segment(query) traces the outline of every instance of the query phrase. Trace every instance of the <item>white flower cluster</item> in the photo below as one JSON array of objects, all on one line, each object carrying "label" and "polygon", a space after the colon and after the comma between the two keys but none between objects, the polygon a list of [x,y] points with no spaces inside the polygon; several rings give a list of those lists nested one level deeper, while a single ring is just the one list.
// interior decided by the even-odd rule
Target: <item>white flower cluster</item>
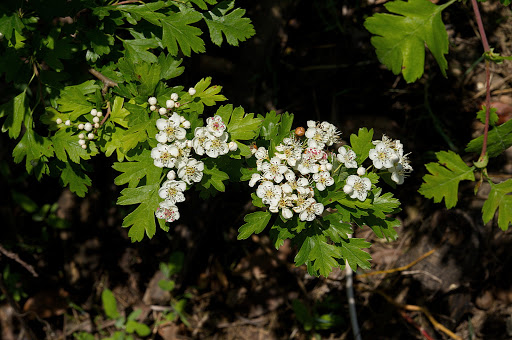
[{"label": "white flower cluster", "polygon": [[[157,146],[150,152],[156,167],[175,169],[177,171],[170,170],[167,175],[168,180],[163,183],[159,191],[159,196],[164,200],[160,204],[155,214],[157,218],[172,222],[179,219],[180,215],[176,203],[185,201],[185,197],[183,193],[189,185],[200,182],[203,176],[204,166],[203,162],[193,158],[191,151],[200,156],[206,155],[212,159],[232,151],[236,151],[238,147],[235,142],[226,143],[229,137],[226,131],[226,126],[219,115],[207,119],[206,127],[197,127],[194,132],[194,137],[190,140],[186,138],[186,134],[191,125],[189,121],[174,111],[169,118],[161,118],[156,121],[156,125],[159,131],[155,137],[158,142]],[[150,105],[156,105],[156,100],[152,96],[148,101]]]},{"label": "white flower cluster", "polygon": [[369,158],[373,161],[373,165],[378,169],[387,169],[391,174],[391,179],[399,185],[403,184],[405,178],[413,169],[408,160],[408,154],[404,154],[403,146],[399,140],[393,140],[383,134],[382,140],[373,141],[373,143],[376,147],[369,152]]},{"label": "white flower cluster", "polygon": [[270,158],[267,148],[261,147],[253,151],[256,160],[258,173],[253,174],[249,183],[251,187],[260,182],[256,190],[256,195],[261,198],[263,203],[269,205],[269,210],[274,213],[280,212],[284,219],[291,219],[295,212],[302,221],[312,221],[324,212],[324,206],[314,198],[314,188],[321,191],[334,184],[331,172],[333,167],[325,148],[339,142],[339,133],[334,125],[327,122],[317,123],[313,121],[307,121],[308,128],[305,134],[306,138],[305,143],[295,138],[285,138],[282,143],[275,147],[275,156]]},{"label": "white flower cluster", "polygon": [[[90,113],[92,117],[93,115],[92,122],[80,123],[77,126],[79,130],[84,130],[87,134],[81,132],[78,136],[79,140],[78,141],[79,145],[84,149],[88,148],[86,140],[91,140],[95,138],[95,133],[100,127],[100,118],[104,114],[96,109],[91,109]],[[71,122],[68,118],[64,123],[61,118],[57,118],[55,122],[58,125],[63,124],[66,126],[71,126]]]}]

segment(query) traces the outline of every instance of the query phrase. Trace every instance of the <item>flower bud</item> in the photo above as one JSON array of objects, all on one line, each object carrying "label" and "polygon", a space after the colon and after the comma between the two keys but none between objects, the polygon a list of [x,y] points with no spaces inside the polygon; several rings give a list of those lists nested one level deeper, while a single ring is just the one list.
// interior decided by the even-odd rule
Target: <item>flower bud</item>
[{"label": "flower bud", "polygon": [[102,111],[98,111],[96,115],[97,117],[101,117],[102,115]]},{"label": "flower bud", "polygon": [[180,107],[181,104],[179,102],[175,102],[175,106],[176,108]]},{"label": "flower bud", "polygon": [[188,129],[190,129],[191,124],[190,121],[186,120],[182,123],[183,127],[183,128]]},{"label": "flower bud", "polygon": [[177,101],[179,97],[177,93],[172,93],[170,98],[172,99],[170,100]]},{"label": "flower bud", "polygon": [[150,108],[151,111],[156,111],[156,109],[157,109],[155,105],[151,105]]},{"label": "flower bud", "polygon": [[70,126],[71,124],[70,120],[66,120],[65,123],[66,126]]},{"label": "flower bud", "polygon": [[83,139],[79,139],[78,143],[81,145],[87,144],[85,143],[87,142]]},{"label": "flower bud", "polygon": [[92,116],[96,116],[98,112],[96,109],[92,109],[90,112],[90,113]]},{"label": "flower bud", "polygon": [[176,174],[174,170],[170,170],[167,174],[167,178],[170,180],[174,180],[176,178]]},{"label": "flower bud", "polygon": [[170,109],[174,108],[175,106],[175,102],[172,100],[167,100],[166,103],[166,107]]},{"label": "flower bud", "polygon": [[304,136],[305,132],[305,131],[304,127],[297,127],[295,130],[295,135],[299,137],[300,137]]},{"label": "flower bud", "polygon": [[84,127],[85,131],[91,131],[92,129],[92,124],[88,122],[86,123],[85,123]]},{"label": "flower bud", "polygon": [[99,119],[96,115],[93,119],[94,124],[95,123],[98,123],[99,121]]},{"label": "flower bud", "polygon": [[85,135],[82,133],[78,135],[79,139],[85,139]]},{"label": "flower bud", "polygon": [[192,96],[193,96],[197,93],[196,92],[195,88],[191,88],[193,87],[189,88],[188,93]]},{"label": "flower bud", "polygon": [[98,123],[96,123],[92,126],[96,129],[98,129],[100,126],[100,124]]},{"label": "flower bud", "polygon": [[357,174],[360,176],[362,176],[366,173],[366,169],[363,167],[359,167],[357,170]]},{"label": "flower bud", "polygon": [[94,139],[94,135],[95,136],[93,133],[89,133],[87,136],[88,139],[90,140]]},{"label": "flower bud", "polygon": [[78,125],[78,129],[83,130],[84,129],[84,125],[85,124],[81,123]]},{"label": "flower bud", "polygon": [[83,148],[81,149],[85,149],[88,147],[86,146],[88,145],[84,144],[80,146]]},{"label": "flower bud", "polygon": [[351,194],[353,191],[353,187],[347,184],[347,186],[346,184],[343,188],[344,193],[347,194]]},{"label": "flower bud", "polygon": [[228,146],[229,150],[233,152],[237,150],[238,148],[238,146],[236,142],[232,141],[230,142],[229,142]]},{"label": "flower bud", "polygon": [[162,107],[158,110],[160,115],[165,115],[167,113],[167,109]]},{"label": "flower bud", "polygon": [[61,118],[57,118],[56,120],[56,124],[62,124],[62,122],[63,122]]},{"label": "flower bud", "polygon": [[158,100],[154,97],[150,97],[148,100],[148,103],[151,105],[156,105],[157,101]]}]

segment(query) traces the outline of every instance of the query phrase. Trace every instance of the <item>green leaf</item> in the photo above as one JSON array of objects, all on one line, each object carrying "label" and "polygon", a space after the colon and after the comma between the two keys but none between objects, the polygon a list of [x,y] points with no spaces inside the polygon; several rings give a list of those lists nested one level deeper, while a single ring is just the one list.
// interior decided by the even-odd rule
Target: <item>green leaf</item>
[{"label": "green leaf", "polygon": [[258,234],[262,232],[265,228],[270,220],[272,214],[267,211],[257,211],[249,214],[244,217],[245,224],[240,227],[238,231],[239,233],[237,239],[240,240],[246,239],[253,234]]},{"label": "green leaf", "polygon": [[385,219],[387,214],[398,213],[400,210],[400,202],[398,199],[394,198],[392,193],[388,192],[381,196],[382,190],[383,189],[379,188],[374,192],[374,197],[372,207],[372,213],[378,218]]},{"label": "green leaf", "polygon": [[151,39],[142,39],[124,40],[123,44],[125,48],[125,56],[126,60],[134,64],[142,62],[156,63],[158,59],[154,54],[148,51],[148,49],[153,49],[158,47],[158,42],[153,38]]},{"label": "green leaf", "polygon": [[4,35],[7,40],[11,40],[14,31],[15,31],[21,34],[23,31],[24,25],[19,15],[22,13],[15,11],[9,15],[5,12],[1,11],[3,12],[0,17],[0,32]]},{"label": "green leaf", "polygon": [[117,305],[116,300],[112,292],[108,289],[104,289],[102,293],[102,300],[103,308],[107,317],[111,319],[116,319],[120,317],[120,315],[117,309]]},{"label": "green leaf", "polygon": [[20,163],[26,157],[26,168],[29,174],[38,162],[44,157],[48,157],[48,158],[53,156],[53,147],[51,142],[49,138],[43,137],[34,132],[31,128],[27,128],[27,129],[21,140],[19,142],[14,149],[12,154],[16,163]]},{"label": "green leaf", "polygon": [[[193,98],[195,103],[196,99],[200,105],[199,109],[202,113],[203,105],[210,106],[216,105],[216,102],[221,101],[227,100],[227,98],[220,94],[222,87],[217,85],[210,86],[211,82],[211,77],[207,77],[202,79],[194,86],[196,93]],[[186,93],[181,100],[186,101],[190,96]],[[188,105],[192,105],[192,103]]]},{"label": "green leaf", "polygon": [[128,236],[130,237],[132,241],[141,241],[145,234],[150,238],[152,238],[156,232],[155,213],[161,200],[158,195],[158,191],[160,187],[158,181],[157,183],[136,188],[127,188],[122,190],[119,198],[116,204],[125,205],[140,203],[135,210],[125,217],[123,221],[123,227],[129,228]]},{"label": "green leaf", "polygon": [[160,79],[166,80],[180,76],[184,71],[185,68],[182,66],[180,66],[183,60],[183,59],[170,55],[170,54],[166,56],[165,53],[161,53],[158,59],[158,63],[161,67]]},{"label": "green leaf", "polygon": [[256,137],[258,128],[261,123],[261,118],[254,118],[254,114],[252,113],[245,114],[243,107],[238,107],[234,109],[232,105],[228,104],[229,105],[222,106],[218,109],[217,114],[220,115],[227,126],[227,131],[229,132],[231,140],[250,140]]},{"label": "green leaf", "polygon": [[28,113],[28,103],[26,99],[26,90],[20,94],[15,97],[5,104],[0,107],[0,117],[7,115],[7,118],[4,123],[2,127],[2,132],[8,131],[9,138],[16,138],[20,135],[21,129],[22,124],[25,117]]},{"label": "green leaf", "polygon": [[494,216],[497,210],[499,209],[498,214],[498,226],[504,231],[508,230],[509,225],[512,223],[512,179],[510,179],[501,183],[497,184],[490,183],[491,187],[491,190],[488,197],[483,206],[482,210],[484,223],[488,223]]},{"label": "green leaf", "polygon": [[448,54],[448,36],[441,17],[441,12],[456,0],[452,0],[445,4],[438,6],[427,0],[409,0],[408,2],[402,1],[395,1],[389,2],[384,5],[393,14],[383,13],[378,13],[367,19],[364,24],[365,28],[374,35],[371,39],[371,43],[376,49],[377,55],[380,61],[396,74],[402,72],[405,80],[410,83],[420,78],[424,71],[425,45],[429,48],[440,67],[442,74],[446,77],[447,62],[443,54]]},{"label": "green leaf", "polygon": [[[512,120],[510,120],[505,123],[499,126],[494,127],[488,134],[487,149],[487,153],[489,157],[496,157],[499,155],[511,146],[512,146]],[[470,152],[480,153],[482,149],[483,145],[483,135],[473,140],[466,147],[465,151]]]},{"label": "green leaf", "polygon": [[191,56],[191,50],[197,53],[205,52],[204,41],[199,37],[202,32],[199,28],[189,25],[201,20],[201,14],[192,9],[183,9],[183,11],[178,13],[170,13],[164,18],[160,19],[163,31],[162,40],[163,45],[168,49],[169,53],[175,56],[178,54],[178,45],[185,56]]},{"label": "green leaf", "polygon": [[138,87],[138,93],[142,96],[148,97],[154,94],[155,89],[159,81],[160,81],[161,67],[158,63],[152,64],[144,63],[140,63],[135,66],[135,74],[137,78],[141,83]]},{"label": "green leaf", "polygon": [[356,271],[358,266],[364,269],[369,269],[371,266],[369,260],[371,260],[371,256],[366,252],[361,249],[364,248],[369,248],[371,245],[371,243],[367,242],[363,239],[353,238],[341,241],[341,251],[342,257],[346,260],[353,271]]},{"label": "green leaf", "polygon": [[60,179],[61,179],[63,186],[69,186],[70,191],[74,192],[80,197],[85,197],[85,195],[88,191],[88,188],[92,183],[90,178],[84,173],[79,165],[68,162],[64,162],[65,167],[62,171]]},{"label": "green leaf", "polygon": [[154,138],[157,132],[155,123],[157,113],[153,111],[152,117],[148,116],[144,109],[135,105],[129,105],[127,102],[124,107],[131,112],[127,117],[130,125],[129,133],[124,134],[121,140],[122,150],[125,153],[134,148],[140,143],[147,141],[149,137]]},{"label": "green leaf", "polygon": [[81,115],[88,114],[95,107],[88,99],[86,95],[94,93],[101,88],[97,85],[96,85],[94,80],[90,80],[79,85],[69,86],[65,87],[61,92],[61,96],[57,101],[59,111],[69,113],[70,121],[76,121]]},{"label": "green leaf", "polygon": [[171,280],[161,279],[158,283],[159,288],[165,291],[172,291],[175,287],[175,282]]},{"label": "green leaf", "polygon": [[333,242],[338,243],[345,239],[347,239],[349,234],[353,233],[351,225],[349,223],[345,223],[341,220],[341,216],[337,213],[334,213],[323,217],[323,220],[329,222],[329,227],[323,230],[323,234],[333,241]]},{"label": "green leaf", "polygon": [[126,324],[126,332],[130,333],[134,333],[135,332],[141,337],[145,337],[151,334],[151,329],[146,325],[142,323],[140,323],[134,320],[128,320]]},{"label": "green leaf", "polygon": [[423,177],[424,182],[418,191],[419,193],[428,198],[433,198],[435,203],[440,203],[444,197],[447,209],[455,206],[458,200],[458,186],[461,180],[467,180],[474,181],[474,171],[475,167],[470,167],[466,165],[459,155],[451,151],[442,151],[435,154],[440,163],[430,163],[425,166],[430,173]]},{"label": "green leaf", "polygon": [[[491,126],[495,126],[499,119],[498,115],[496,114],[497,110],[494,106],[490,108],[489,117],[489,123]],[[486,109],[485,105],[483,105],[481,110],[477,112],[477,119],[481,121],[484,125],[485,123],[486,113]]]},{"label": "green leaf", "polygon": [[352,149],[356,154],[356,160],[359,166],[362,162],[368,158],[369,153],[370,149],[374,148],[374,145],[372,143],[373,133],[373,129],[367,130],[367,128],[360,128],[357,135],[353,133],[350,137],[350,141]]},{"label": "green leaf", "polygon": [[68,156],[71,161],[75,163],[80,163],[81,159],[87,160],[94,156],[98,154],[98,150],[93,142],[88,142],[88,149],[83,149],[78,142],[79,140],[78,135],[73,135],[73,131],[67,131],[67,129],[61,129],[51,138],[53,145],[56,157],[60,160],[66,162],[68,161]]},{"label": "green leaf", "polygon": [[222,34],[224,34],[229,45],[238,46],[239,41],[244,41],[255,34],[254,28],[250,19],[242,17],[245,15],[245,10],[238,8],[228,13],[234,6],[234,0],[232,1],[224,1],[220,3],[211,10],[203,14],[203,17],[208,26],[212,42],[219,46],[222,44],[223,40]]},{"label": "green leaf", "polygon": [[336,260],[337,258],[341,258],[340,249],[334,245],[327,243],[325,237],[322,235],[316,235],[310,238],[310,240],[313,243],[308,257],[309,261],[313,261],[313,269],[321,275],[327,277],[334,267],[338,267],[338,263]]},{"label": "green leaf", "polygon": [[297,319],[302,325],[305,331],[308,332],[313,328],[314,320],[307,308],[303,303],[296,299],[295,298],[292,302],[292,306],[294,314]]},{"label": "green leaf", "polygon": [[227,173],[222,171],[218,169],[217,165],[213,159],[206,159],[204,162],[204,166],[205,166],[203,171],[204,175],[201,181],[201,186],[208,190],[212,185],[217,191],[224,192],[225,190],[225,186],[223,182],[224,181],[230,178]]},{"label": "green leaf", "polygon": [[[284,221],[280,218],[277,218],[275,224],[271,228],[269,234],[270,239],[272,240],[276,249],[279,249],[283,245],[285,240],[294,238],[295,234],[291,232],[292,227],[293,225],[293,221]],[[255,193],[251,194],[254,200]]]},{"label": "green leaf", "polygon": [[150,150],[144,150],[140,155],[134,156],[132,162],[115,162],[112,167],[116,170],[123,173],[115,178],[114,183],[117,185],[122,185],[128,183],[129,188],[135,188],[146,175],[147,179],[146,182],[150,183],[153,182],[158,181],[162,173],[162,168],[154,166]]},{"label": "green leaf", "polygon": [[282,117],[274,111],[269,111],[264,117],[260,115],[258,116],[262,121],[261,126],[259,132],[260,136],[266,140],[270,140],[279,133],[279,123]]}]

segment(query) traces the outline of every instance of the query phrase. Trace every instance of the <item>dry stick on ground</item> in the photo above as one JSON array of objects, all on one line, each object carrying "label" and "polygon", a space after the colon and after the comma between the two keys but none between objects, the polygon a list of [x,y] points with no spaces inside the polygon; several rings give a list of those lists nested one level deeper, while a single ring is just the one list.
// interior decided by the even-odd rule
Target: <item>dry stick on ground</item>
[{"label": "dry stick on ground", "polygon": [[0,246],[0,253],[4,254],[7,257],[15,261],[21,265],[35,277],[38,277],[38,275],[32,266],[21,260],[17,254],[7,250],[1,245]]}]

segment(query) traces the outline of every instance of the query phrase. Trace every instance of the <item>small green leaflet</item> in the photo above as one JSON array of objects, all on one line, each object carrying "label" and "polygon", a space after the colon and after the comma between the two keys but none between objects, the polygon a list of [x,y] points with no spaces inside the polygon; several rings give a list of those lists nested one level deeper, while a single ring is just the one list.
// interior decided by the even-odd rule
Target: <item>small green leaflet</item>
[{"label": "small green leaflet", "polygon": [[389,2],[384,5],[393,14],[383,13],[378,13],[367,19],[364,24],[365,28],[374,35],[371,39],[371,43],[376,49],[377,55],[380,61],[396,74],[402,72],[405,80],[409,83],[413,82],[420,78],[424,71],[425,45],[429,48],[440,67],[442,73],[446,77],[447,62],[443,54],[448,54],[448,36],[441,17],[441,12],[456,0],[451,0],[445,4],[438,6],[427,0],[409,0],[408,2],[402,1],[395,1]]},{"label": "small green leaflet", "polygon": [[217,191],[224,192],[225,190],[225,186],[223,182],[224,181],[230,178],[227,173],[220,170],[212,159],[208,158],[204,162],[205,167],[203,171],[204,175],[201,181],[201,186],[206,189],[209,189],[212,185]]},{"label": "small green leaflet", "polygon": [[20,135],[22,123],[29,108],[26,99],[26,90],[20,94],[15,97],[5,104],[0,107],[0,117],[7,115],[7,118],[4,123],[2,127],[2,132],[8,132],[10,138],[16,138]]},{"label": "small green leaflet", "polygon": [[70,191],[74,192],[80,197],[84,197],[88,190],[88,186],[92,183],[90,178],[83,172],[81,166],[76,164],[64,161],[65,167],[62,171],[60,179],[62,180],[63,186],[69,186]]},{"label": "small green leaflet", "polygon": [[[495,126],[499,119],[498,115],[496,114],[497,110],[494,106],[490,108],[489,117],[489,123],[491,126]],[[481,121],[484,125],[485,123],[486,111],[486,107],[483,105],[481,110],[477,112],[477,119]]]},{"label": "small green leaflet", "polygon": [[222,34],[224,34],[229,45],[238,46],[240,40],[243,42],[255,34],[255,31],[250,19],[242,17],[245,15],[245,10],[238,8],[232,11],[235,1],[224,1],[220,3],[211,10],[202,15],[209,29],[212,42],[221,47],[223,40]]},{"label": "small green leaflet", "polygon": [[182,66],[180,66],[183,60],[183,59],[175,57],[169,54],[166,57],[165,53],[161,53],[158,58],[158,63],[161,67],[160,79],[166,80],[180,76],[184,71],[185,68]]},{"label": "small green leaflet", "polygon": [[164,18],[160,19],[163,31],[162,40],[163,44],[173,56],[178,55],[178,45],[185,56],[190,56],[192,51],[197,53],[201,53],[205,51],[204,41],[199,37],[202,33],[201,29],[190,25],[191,24],[201,20],[202,18],[200,13],[192,9],[182,8],[182,11],[178,13],[170,13]]},{"label": "small green leaflet", "polygon": [[158,47],[158,42],[153,38],[151,39],[143,39],[123,40],[123,44],[125,48],[125,56],[126,60],[134,64],[142,62],[157,63],[157,57],[153,54],[146,50],[156,48]]},{"label": "small green leaflet", "polygon": [[227,126],[227,130],[230,136],[231,140],[250,140],[256,137],[258,129],[261,123],[261,119],[257,118],[254,118],[254,114],[252,113],[245,114],[244,109],[240,107],[233,109],[233,105],[229,104],[219,108],[216,114],[222,117],[222,119]]},{"label": "small green leaflet", "polygon": [[265,228],[270,220],[272,214],[267,211],[258,211],[253,213],[249,214],[244,217],[245,224],[240,227],[238,231],[239,233],[236,239],[241,240],[246,239],[253,234],[258,234],[262,232]]},{"label": "small green leaflet", "polygon": [[123,223],[123,227],[129,228],[128,236],[130,237],[132,241],[141,241],[145,234],[150,238],[152,238],[156,232],[155,213],[161,200],[158,193],[160,186],[158,182],[157,183],[135,188],[126,188],[121,191],[121,195],[118,199],[117,204],[124,205],[139,204],[136,209],[124,218]]},{"label": "small green leaflet", "polygon": [[[494,127],[488,134],[487,149],[487,153],[489,157],[496,157],[511,146],[512,146],[512,120],[510,120],[505,123],[499,126]],[[483,135],[469,142],[465,150],[467,152],[471,152],[480,153],[482,149],[483,145]]]},{"label": "small green leaflet", "polygon": [[88,142],[88,149],[83,149],[79,143],[78,145],[78,135],[73,135],[73,132],[67,130],[69,129],[61,129],[51,138],[53,145],[56,157],[60,160],[64,162],[68,162],[68,156],[71,161],[75,163],[80,163],[81,159],[87,160],[94,156],[98,154],[98,150],[93,142]]},{"label": "small green leaflet", "polygon": [[482,209],[484,223],[488,223],[494,216],[498,208],[498,226],[504,231],[508,230],[509,225],[512,223],[512,179],[510,179],[501,183],[497,184],[490,183],[491,189],[488,198],[485,202]]},{"label": "small green leaflet", "polygon": [[338,213],[334,213],[323,217],[323,220],[329,223],[329,227],[327,229],[323,229],[323,234],[335,243],[339,243],[343,240],[348,238],[348,235],[353,233],[351,225],[348,223],[344,223],[341,219],[341,215]]},{"label": "small green leaflet", "polygon": [[89,80],[79,85],[69,86],[65,87],[62,91],[60,97],[57,101],[59,111],[69,113],[71,121],[75,121],[82,115],[89,113],[94,107],[92,103],[88,99],[86,95],[94,93],[101,88],[97,85],[96,85],[94,80]]},{"label": "small green leaflet", "polygon": [[[293,239],[296,235],[290,231],[293,226],[293,219],[288,221],[283,221],[283,219],[279,217],[276,220],[274,224],[271,228],[269,232],[269,236],[273,243],[276,249],[279,249],[284,243],[285,239]],[[253,197],[253,202],[257,197],[261,201],[254,193],[250,195]],[[259,205],[255,205],[254,202],[253,205],[257,206]]]},{"label": "small green leaflet", "polygon": [[111,319],[116,319],[121,316],[120,315],[117,309],[117,305],[116,300],[112,292],[108,289],[104,289],[102,293],[102,302],[103,308],[107,317]]},{"label": "small green leaflet", "polygon": [[147,63],[140,63],[135,65],[135,75],[138,80],[142,83],[137,87],[139,95],[146,97],[152,96],[158,83],[160,81],[161,67],[158,63],[151,64]]},{"label": "small green leaflet", "polygon": [[339,248],[332,244],[328,244],[325,236],[321,234],[315,234],[316,231],[310,228],[303,230],[303,236],[299,238],[304,240],[294,260],[297,267],[298,266],[307,263],[309,273],[314,272],[315,276],[319,274],[325,277],[327,277],[334,267],[339,267],[337,259],[340,259],[342,256]]},{"label": "small green leaflet", "polygon": [[356,158],[358,165],[368,158],[369,152],[372,147],[373,129],[368,130],[365,128],[360,128],[357,135],[353,133],[350,137],[350,141],[352,149],[356,154]]},{"label": "small green leaflet", "polygon": [[123,185],[128,183],[129,188],[133,188],[137,187],[142,178],[146,176],[147,177],[146,182],[150,183],[158,181],[162,173],[162,169],[158,167],[154,166],[150,150],[144,150],[141,154],[133,157],[131,162],[115,162],[112,167],[116,170],[123,173],[115,177],[114,183],[117,185]]},{"label": "small green leaflet", "polygon": [[459,155],[451,151],[442,151],[435,154],[440,163],[427,163],[426,168],[432,174],[428,174],[423,177],[424,182],[418,191],[419,193],[428,198],[433,198],[435,203],[440,203],[444,197],[447,209],[455,206],[458,200],[458,186],[460,181],[465,180],[475,181],[474,172],[475,167],[470,167],[466,165]]},{"label": "small green leaflet", "polygon": [[5,36],[7,40],[11,40],[13,34],[13,30],[19,33],[23,33],[23,28],[25,27],[20,17],[20,13],[14,12],[9,16],[4,11],[0,18],[0,32]]},{"label": "small green leaflet", "polygon": [[363,239],[353,238],[341,241],[341,253],[344,259],[346,260],[353,271],[356,271],[358,266],[364,269],[370,269],[371,265],[369,261],[371,257],[368,253],[362,250],[362,248],[369,248],[371,245],[371,243],[367,242]]}]

